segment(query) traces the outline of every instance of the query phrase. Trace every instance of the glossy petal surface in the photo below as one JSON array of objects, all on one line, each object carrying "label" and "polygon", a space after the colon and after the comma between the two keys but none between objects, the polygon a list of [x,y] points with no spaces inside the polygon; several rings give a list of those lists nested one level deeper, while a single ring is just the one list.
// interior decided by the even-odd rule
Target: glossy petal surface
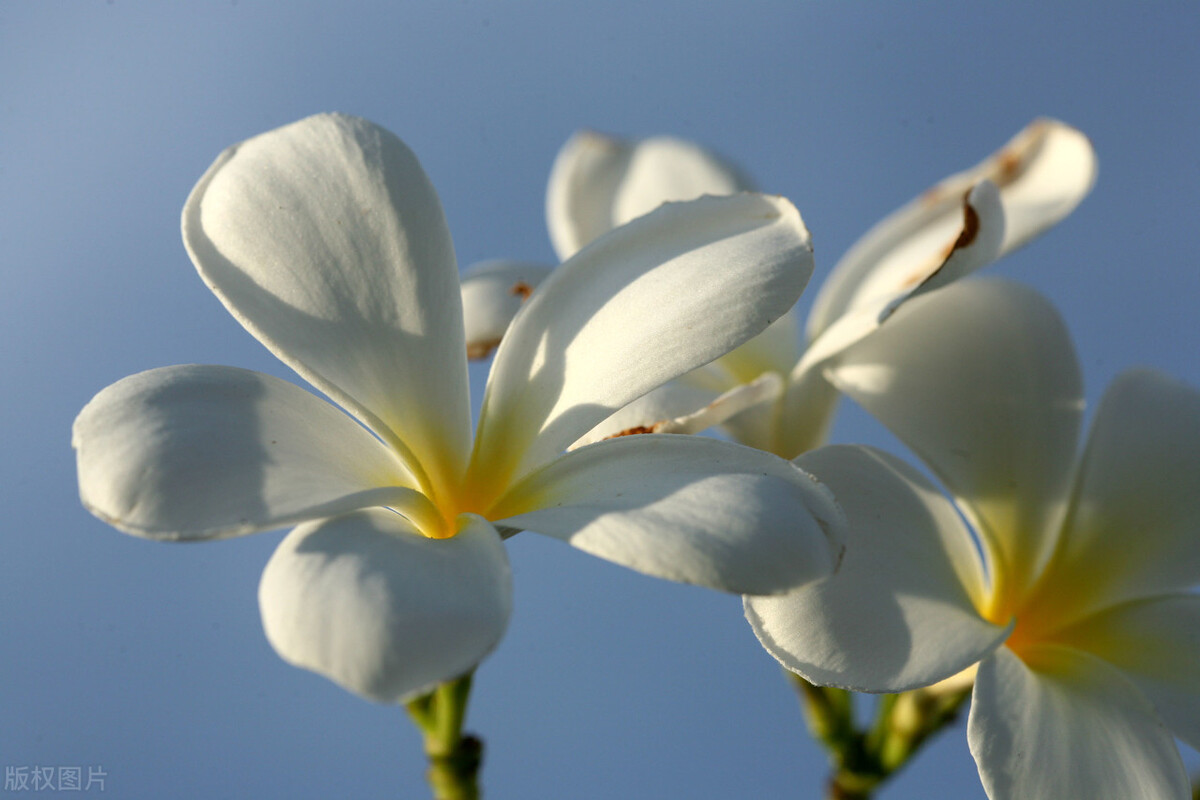
[{"label": "glossy petal surface", "polygon": [[381,508],[299,526],[284,539],[265,569],[258,592],[265,633],[278,654],[288,662],[324,675],[350,691],[379,702],[400,702],[470,670],[495,647],[504,632],[511,610],[511,577],[503,545],[493,526],[476,517],[462,517],[458,534],[445,540],[423,537],[404,518]]},{"label": "glossy petal surface", "polygon": [[839,510],[824,487],[786,461],[750,448],[701,437],[649,435],[619,437],[578,449],[557,460],[513,488],[495,512],[499,523],[559,538],[587,552],[650,575],[739,593],[778,594],[831,572],[839,556],[843,526]]},{"label": "glossy petal surface", "polygon": [[267,529],[372,505],[420,503],[404,467],[389,450],[349,416],[303,389],[268,375],[227,367],[181,366],[152,370],[126,378],[100,392],[80,413],[73,430],[82,501],[93,513],[126,532],[163,540],[216,538]]},{"label": "glossy petal surface", "polygon": [[183,211],[184,243],[203,278],[238,321],[292,368],[399,448],[413,452],[437,491],[460,474],[469,451],[470,423],[460,292],[453,249],[438,198],[414,155],[396,136],[364,120],[338,115],[318,115],[256,137],[226,150],[196,185]]}]

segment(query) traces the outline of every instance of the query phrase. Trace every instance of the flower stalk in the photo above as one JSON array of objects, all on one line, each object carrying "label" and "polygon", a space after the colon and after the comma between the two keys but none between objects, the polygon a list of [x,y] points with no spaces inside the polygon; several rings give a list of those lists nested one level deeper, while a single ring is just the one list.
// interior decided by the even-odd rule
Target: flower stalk
[{"label": "flower stalk", "polygon": [[846,690],[816,686],[790,671],[788,675],[800,698],[810,733],[827,751],[832,768],[827,791],[827,800],[869,800],[875,790],[903,767],[935,733],[952,723],[970,692],[970,688],[952,693],[938,693],[922,690],[880,696],[874,721],[867,729],[861,729],[855,724],[853,694]]},{"label": "flower stalk", "polygon": [[409,715],[423,735],[425,751],[430,764],[427,776],[434,800],[478,800],[480,793],[478,786],[478,773],[482,762],[483,742],[477,736],[462,733],[474,673],[469,673],[441,684],[433,691],[405,704]]}]

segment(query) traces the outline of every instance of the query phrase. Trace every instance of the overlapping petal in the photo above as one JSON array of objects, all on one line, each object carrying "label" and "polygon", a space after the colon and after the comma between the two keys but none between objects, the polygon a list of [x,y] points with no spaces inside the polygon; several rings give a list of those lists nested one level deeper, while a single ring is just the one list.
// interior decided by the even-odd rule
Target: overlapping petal
[{"label": "overlapping petal", "polygon": [[1003,602],[1028,586],[1049,557],[1065,507],[1082,410],[1082,382],[1076,358],[1061,319],[1050,304],[1030,289],[990,279],[961,282],[916,299],[899,310],[886,328],[848,351],[828,373],[832,381],[912,448],[945,483],[982,535],[993,569],[996,596]]},{"label": "overlapping petal", "polygon": [[264,134],[227,149],[202,177],[183,208],[184,241],[201,276],[240,323],[292,368],[399,448],[409,450],[410,467],[428,472],[429,489],[436,494],[463,471],[470,446],[470,419],[460,294],[453,248],[437,196],[412,152],[395,135],[366,121],[339,115],[318,115]]},{"label": "overlapping petal", "polygon": [[1005,647],[981,663],[977,673],[968,726],[968,739],[984,785],[991,800],[1060,800],[1064,798],[1088,798],[1092,800],[1126,800],[1133,798],[1188,800],[1191,786],[1172,737],[1155,715],[1152,706],[1118,670],[1079,650],[1043,645],[1019,658]]},{"label": "overlapping petal", "polygon": [[82,503],[96,515],[126,532],[161,539],[217,538],[268,529],[372,505],[411,507],[418,520],[429,503],[412,489],[415,482],[392,452],[350,417],[310,393],[277,378],[236,368],[194,365],[157,369],[131,376],[101,391],[80,413],[73,430]]},{"label": "overlapping petal", "polygon": [[[794,310],[762,334],[714,362],[736,379],[747,383],[768,370],[790,375],[784,401],[776,404],[764,403],[725,422],[726,430],[740,441],[790,458],[825,441],[838,397],[825,383],[820,371],[843,351],[879,328],[904,302],[952,282],[1014,249],[1064,218],[1089,191],[1096,175],[1095,157],[1089,142],[1079,131],[1053,120],[1036,120],[1001,149],[976,167],[949,177],[875,227],[848,253],[822,290],[809,321],[810,348],[802,355],[797,338]],[[735,168],[692,143],[666,138],[627,142],[584,131],[569,139],[556,160],[548,189],[547,214],[553,240],[564,258],[619,223],[666,201],[745,188],[750,182]]]},{"label": "overlapping petal", "polygon": [[957,673],[992,652],[1006,637],[1009,629],[986,622],[977,609],[985,594],[983,571],[969,534],[952,505],[916,471],[883,452],[864,447],[829,446],[801,456],[795,462],[818,477],[836,496],[847,517],[846,554],[837,573],[781,597],[744,597],[746,616],[764,647],[787,668],[815,683],[872,692],[897,692],[929,685]]},{"label": "overlapping petal", "polygon": [[788,462],[742,446],[701,437],[638,435],[607,440],[569,453],[515,485],[493,511],[499,523],[559,538],[589,553],[654,576],[741,593],[774,594],[830,573],[840,556],[844,524],[839,509],[823,486]]},{"label": "overlapping petal", "polygon": [[1129,599],[1186,590],[1200,582],[1200,392],[1169,376],[1152,370],[1140,369],[1124,373],[1113,382],[1100,403],[1083,458],[1070,516],[1067,520],[1060,551],[1044,587],[1056,595],[1049,603],[1073,603],[1059,612],[1065,616]]},{"label": "overlapping petal", "polygon": [[749,382],[765,372],[773,372],[783,375],[788,374],[802,355],[799,339],[798,313],[794,305],[789,311],[769,326],[765,331],[718,360],[717,364],[735,378],[743,382]]},{"label": "overlapping petal", "polygon": [[654,209],[663,202],[691,200],[706,194],[723,195],[754,189],[750,180],[729,163],[693,143],[671,137],[656,137],[635,141],[625,141],[591,131],[579,131],[566,142],[555,159],[547,190],[546,213],[551,240],[560,259],[566,260],[587,244],[616,227]]},{"label": "overlapping petal", "polygon": [[794,304],[812,271],[809,235],[794,207],[782,198],[745,194],[666,205],[597,240],[555,271],[514,320],[495,357],[479,424],[474,467],[494,475],[522,476],[541,465],[621,407],[653,389],[725,353],[762,331]]},{"label": "overlapping petal", "polygon": [[481,359],[490,355],[499,344],[512,319],[537,286],[551,273],[551,266],[514,261],[497,260],[478,263],[464,272],[461,278],[461,289],[465,335],[468,358]]},{"label": "overlapping petal", "polygon": [[668,426],[674,427],[676,421],[684,419],[712,403],[720,396],[716,391],[698,386],[681,379],[662,386],[654,390],[623,407],[597,425],[573,443],[569,450],[616,436],[638,433],[666,432],[673,433],[678,431],[661,429]]},{"label": "overlapping petal", "polygon": [[1182,594],[1129,602],[1101,612],[1055,635],[1055,640],[1091,653],[1118,667],[1155,706],[1158,716],[1167,723],[1173,733],[1194,748],[1200,748],[1200,664],[1200,595]]},{"label": "overlapping petal", "polygon": [[930,257],[908,267],[901,275],[893,271],[873,275],[856,286],[852,301],[839,316],[817,334],[792,372],[792,379],[799,382],[807,371],[821,368],[824,364],[879,328],[906,302],[950,283],[994,261],[998,254],[1004,231],[1004,216],[996,186],[986,181],[971,188],[962,201],[959,227],[952,230],[940,248]]},{"label": "overlapping petal", "polygon": [[808,324],[809,338],[814,339],[861,301],[897,289],[940,262],[947,244],[960,235],[962,218],[960,212],[962,196],[981,181],[990,181],[998,187],[1007,229],[995,257],[1005,255],[1065,218],[1090,191],[1096,176],[1096,158],[1090,143],[1080,131],[1055,120],[1039,119],[1029,125],[997,152],[972,168],[949,177],[876,224],[840,260],[818,294]]},{"label": "overlapping petal", "polygon": [[[402,701],[474,668],[501,637],[511,609],[510,577],[498,529],[475,511],[503,522],[505,531],[530,527],[642,572],[738,592],[779,593],[832,570],[840,553],[841,513],[822,485],[786,461],[741,446],[684,437],[638,437],[606,442],[562,456],[565,448],[619,408],[682,375],[731,377],[709,363],[767,329],[790,309],[812,272],[811,245],[798,213],[784,198],[742,195],[664,207],[602,237],[571,259],[521,308],[546,270],[505,264],[479,272],[460,289],[450,240],[436,196],[412,153],[393,135],[361,119],[323,114],[256,137],[224,152],[197,184],[183,211],[184,240],[200,274],[240,323],[353,417],[283,381],[242,370],[185,366],[138,375],[101,393],[77,419],[81,493],[93,512],[134,533],[165,538],[212,538],[301,521],[273,555],[259,589],[266,635],[282,657],[376,701]],[[500,293],[509,305],[470,334],[473,345],[491,344],[513,320],[496,358],[471,461],[463,305],[494,312]],[[673,431],[708,425],[779,396],[782,379],[771,373],[668,420]],[[647,195],[688,177],[646,170],[635,161],[616,213],[625,215]]]},{"label": "overlapping petal", "polygon": [[380,702],[401,702],[471,670],[500,641],[511,612],[511,575],[502,543],[494,527],[478,517],[463,516],[458,534],[447,539],[427,539],[401,516],[384,509],[372,509],[296,527],[282,542],[265,569],[258,593],[265,633],[278,654],[290,663],[322,674],[351,691]]},{"label": "overlapping petal", "polygon": [[740,384],[714,397],[714,392],[686,381],[687,376],[658,388],[622,408],[572,444],[571,449],[615,436],[650,433],[692,434],[702,432],[752,411],[769,416],[782,390],[782,379],[776,373],[766,373],[750,383]]}]

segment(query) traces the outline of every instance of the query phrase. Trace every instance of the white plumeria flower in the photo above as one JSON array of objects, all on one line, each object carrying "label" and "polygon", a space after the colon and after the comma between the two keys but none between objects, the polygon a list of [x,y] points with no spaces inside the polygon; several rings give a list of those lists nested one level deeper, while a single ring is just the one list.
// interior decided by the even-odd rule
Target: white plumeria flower
[{"label": "white plumeria flower", "polygon": [[270,350],[348,413],[283,380],[225,366],[180,366],[142,372],[104,389],[83,409],[73,428],[82,501],[94,514],[126,532],[155,539],[207,540],[297,524],[267,565],[258,594],[266,635],[281,657],[377,701],[403,700],[471,669],[498,643],[511,611],[509,567],[497,528],[535,530],[644,573],[736,592],[779,593],[831,572],[839,553],[839,512],[825,489],[790,463],[734,445],[681,437],[630,437],[562,455],[564,448],[616,408],[753,337],[793,304],[811,273],[810,240],[797,211],[783,198],[749,195],[668,206],[598,240],[564,265],[516,317],[493,366],[473,442],[459,283],[452,246],[438,198],[413,154],[396,136],[362,119],[322,114],[259,136],[224,151],[194,189],[183,211],[183,240],[201,276],[235,318]]},{"label": "white plumeria flower", "polygon": [[814,683],[870,692],[901,692],[954,678],[967,687],[975,671],[968,737],[984,786],[993,800],[1191,798],[1188,780],[1171,733],[1200,748],[1200,596],[1191,591],[1200,580],[1200,393],[1155,371],[1136,370],[1120,375],[1100,402],[1082,458],[1076,456],[1083,406],[1080,370],[1063,324],[1050,304],[1030,289],[995,281],[966,281],[919,300],[898,312],[889,328],[850,349],[829,373],[832,380],[910,446],[944,483],[977,533],[977,541],[951,503],[921,474],[893,457],[864,447],[827,447],[795,459],[834,489],[850,523],[846,557],[838,573],[780,598],[744,598],[746,614],[761,642],[784,666]]},{"label": "white plumeria flower", "polygon": [[[755,189],[751,182],[732,165],[695,144],[671,137],[654,137],[634,142],[621,141],[592,131],[580,131],[570,138],[557,155],[547,190],[546,212],[550,236],[559,259],[565,261],[593,240],[667,202],[689,201],[705,195],[722,196]],[[484,358],[495,349],[522,303],[553,270],[549,265],[498,259],[473,265],[464,275],[462,286],[468,353],[471,358]]]},{"label": "white plumeria flower", "polygon": [[[993,155],[971,169],[948,177],[875,225],[840,259],[818,294],[807,323],[807,349],[801,346],[798,313],[792,310],[762,335],[732,353],[644,397],[596,427],[577,442],[581,445],[626,431],[696,432],[721,423],[736,440],[790,458],[825,441],[838,397],[821,374],[825,365],[850,345],[877,329],[904,301],[944,285],[1009,253],[1066,217],[1088,193],[1096,177],[1094,152],[1084,134],[1060,122],[1046,119],[1033,122]],[[594,237],[665,202],[746,190],[751,183],[732,166],[692,143],[664,137],[627,142],[588,132],[570,138],[554,162],[547,194],[547,222],[558,256],[564,260]],[[489,262],[469,270],[463,285],[468,343],[474,357],[483,357],[496,345],[520,303],[551,271],[549,267],[519,262]]]},{"label": "white plumeria flower", "polygon": [[576,133],[565,143],[556,157],[547,188],[546,215],[551,242],[560,260],[565,260],[599,236],[655,209],[664,202],[687,201],[706,195],[727,195],[756,189],[753,182],[732,163],[692,142],[669,136],[660,136],[628,141],[585,130]]}]

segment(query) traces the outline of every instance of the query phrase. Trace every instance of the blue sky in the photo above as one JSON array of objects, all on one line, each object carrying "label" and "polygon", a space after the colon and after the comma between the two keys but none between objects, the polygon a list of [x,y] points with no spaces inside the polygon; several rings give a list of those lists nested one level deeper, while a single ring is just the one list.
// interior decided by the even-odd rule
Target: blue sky
[{"label": "blue sky", "polygon": [[[726,2],[500,3],[472,2],[227,3],[160,4],[92,1],[0,4],[0,322],[6,391],[0,494],[9,519],[0,566],[0,761],[6,766],[103,765],[110,797],[423,797],[419,739],[400,710],[368,703],[277,659],[262,635],[256,604],[257,579],[281,533],[210,544],[169,546],[132,539],[91,518],[78,503],[69,433],[72,418],[95,392],[127,374],[167,364],[216,362],[293,377],[227,315],[197,277],[179,241],[179,213],[188,191],[219,152],[232,143],[315,112],[338,110],[367,117],[398,133],[420,157],[444,204],[462,266],[492,256],[551,260],[543,216],[544,184],[557,147],[580,126],[623,135],[675,134],[704,142],[742,165],[766,190],[791,197],[814,235],[818,282],[866,227],[940,177],[977,162],[1036,116],[1056,116],[1086,131],[1100,155],[1100,181],[1079,210],[1050,234],[989,269],[1037,287],[1058,304],[1076,340],[1091,403],[1118,371],[1136,364],[1154,365],[1200,387],[1200,272],[1193,252],[1200,168],[1200,6],[1186,2],[1103,7],[1085,2],[1039,4]],[[825,765],[774,662],[756,645],[736,598],[644,578],[536,536],[511,540],[516,612],[506,640],[480,670],[469,724],[488,740],[484,779],[489,798],[817,797]],[[960,725],[924,754],[881,798],[983,797]],[[834,439],[900,448],[858,410],[844,403]]]}]

